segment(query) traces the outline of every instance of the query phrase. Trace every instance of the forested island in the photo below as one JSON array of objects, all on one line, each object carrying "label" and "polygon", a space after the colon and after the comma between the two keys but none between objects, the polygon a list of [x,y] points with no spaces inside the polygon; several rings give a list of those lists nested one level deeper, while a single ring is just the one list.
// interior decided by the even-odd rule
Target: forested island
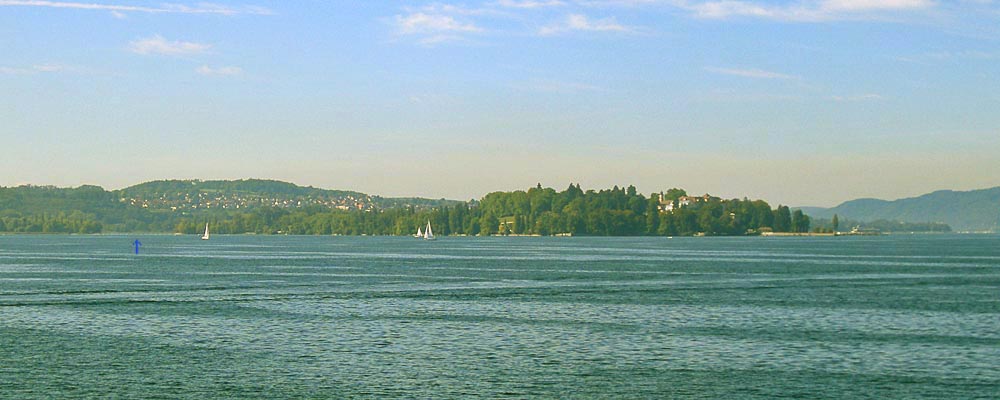
[{"label": "forested island", "polygon": [[580,235],[613,236],[754,235],[763,232],[809,232],[811,219],[800,211],[784,206],[773,208],[764,200],[724,199],[707,195],[692,197],[680,188],[647,195],[637,193],[634,186],[585,191],[577,184],[560,191],[539,185],[527,190],[490,193],[481,199],[464,202],[413,198],[389,199],[354,192],[325,190],[268,180],[212,181],[170,180],[150,182],[115,191],[108,191],[96,186],[65,188],[26,186],[0,189],[0,232],[21,233],[93,233],[130,232],[195,234],[203,230],[206,223],[211,224],[213,233],[230,234],[373,235],[410,235],[429,220],[439,235]]}]

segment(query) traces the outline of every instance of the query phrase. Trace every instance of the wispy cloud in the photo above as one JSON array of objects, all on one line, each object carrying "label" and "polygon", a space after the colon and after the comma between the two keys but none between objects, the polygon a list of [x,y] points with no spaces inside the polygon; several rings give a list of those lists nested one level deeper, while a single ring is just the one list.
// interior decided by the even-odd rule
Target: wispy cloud
[{"label": "wispy cloud", "polygon": [[429,14],[420,12],[404,15],[396,15],[396,25],[400,33],[405,34],[417,34],[441,32],[481,32],[483,29],[470,22],[461,22],[452,16],[439,14]]},{"label": "wispy cloud", "polygon": [[27,68],[7,67],[0,67],[0,74],[7,75],[28,75],[42,73],[53,73],[70,71],[74,68],[59,64],[39,64]]},{"label": "wispy cloud", "polygon": [[573,31],[610,32],[615,32],[626,33],[635,32],[636,28],[619,24],[614,18],[606,18],[593,20],[582,14],[570,14],[562,21],[542,28],[537,32],[541,35],[553,35]]},{"label": "wispy cloud", "polygon": [[781,73],[756,69],[739,69],[712,67],[703,68],[707,71],[719,74],[729,75],[757,79],[799,79],[799,77]]},{"label": "wispy cloud", "polygon": [[[626,25],[613,18],[596,18],[592,16],[597,8],[603,11],[619,9],[631,16],[645,8],[674,9],[691,18],[713,20],[724,20],[740,18],[806,23],[851,20],[886,20],[901,21],[907,18],[935,15],[930,12],[948,8],[942,0],[480,0],[476,2],[454,3],[448,0],[431,0],[427,3],[402,6],[400,14],[386,19],[395,29],[397,35],[412,35],[417,43],[428,44],[447,42],[470,41],[475,36],[521,36],[528,34],[547,36],[579,32],[612,32],[638,34],[650,31],[647,27]],[[994,3],[998,0],[959,0],[963,3]],[[557,10],[563,17],[552,17]]]},{"label": "wispy cloud", "polygon": [[[519,36],[531,31],[536,35],[546,36],[572,32],[603,32],[636,33],[641,29],[619,23],[615,18],[592,18],[579,11],[591,6],[586,0],[486,0],[473,6],[434,2],[418,6],[402,6],[403,12],[385,20],[393,27],[397,36],[409,36],[421,45],[433,45],[446,42],[460,42],[473,43],[487,36]],[[550,19],[548,25],[538,19],[551,17],[551,12],[557,9],[570,9],[563,18],[554,21]]]},{"label": "wispy cloud", "polygon": [[933,61],[962,60],[977,60],[986,61],[1000,59],[1000,52],[993,52],[977,50],[961,50],[957,51],[943,51],[931,52],[910,56],[899,56],[894,59],[906,62],[921,63],[925,63]]},{"label": "wispy cloud", "polygon": [[404,10],[410,13],[420,12],[430,14],[452,15],[471,16],[496,15],[501,15],[504,13],[494,7],[487,5],[480,7],[468,7],[466,6],[435,2],[419,7],[404,7]]},{"label": "wispy cloud", "polygon": [[396,15],[392,22],[397,35],[413,37],[418,43],[427,47],[449,42],[469,42],[468,36],[485,32],[483,28],[467,19],[467,15],[478,15],[474,9],[456,8],[439,4],[434,4],[420,10],[404,15]]},{"label": "wispy cloud", "polygon": [[41,64],[39,65],[35,65],[32,69],[39,72],[46,72],[50,73],[55,72],[61,72],[70,70],[71,68],[67,66],[59,64]]},{"label": "wispy cloud", "polygon": [[566,5],[566,3],[560,0],[500,0],[496,3],[503,7],[513,8],[528,9],[562,6]]},{"label": "wispy cloud", "polygon": [[207,65],[202,65],[196,69],[196,72],[201,75],[210,76],[233,76],[242,74],[243,72],[242,68],[233,66],[227,66],[211,67]]},{"label": "wispy cloud", "polygon": [[257,6],[243,6],[237,7],[208,3],[200,3],[193,6],[181,4],[166,4],[156,7],[114,4],[54,1],[38,0],[0,0],[0,6],[14,6],[93,10],[101,10],[122,13],[128,12],[157,13],[202,14],[234,15],[241,14],[267,15],[274,14],[269,9]]},{"label": "wispy cloud", "polygon": [[805,0],[788,4],[777,5],[765,2],[733,0],[703,1],[674,0],[668,2],[677,7],[690,11],[695,17],[709,19],[724,19],[734,17],[752,17],[779,20],[803,22],[814,22],[865,17],[876,13],[926,10],[934,7],[936,3],[931,0],[829,0],[811,1]]},{"label": "wispy cloud", "polygon": [[887,10],[922,9],[932,7],[935,3],[930,0],[826,0],[821,2],[820,9],[832,11],[856,11]]},{"label": "wispy cloud", "polygon": [[633,7],[647,5],[660,4],[664,3],[671,4],[671,1],[663,0],[576,0],[581,5],[591,7]]},{"label": "wispy cloud", "polygon": [[772,6],[765,6],[743,1],[716,1],[714,2],[709,2],[689,4],[681,4],[681,7],[693,12],[695,16],[702,18],[725,18],[733,16],[747,16],[775,18],[781,15],[794,13],[796,11],[779,9]]},{"label": "wispy cloud", "polygon": [[200,43],[179,41],[169,41],[159,35],[156,35],[151,37],[132,41],[127,48],[134,53],[146,55],[151,54],[156,54],[174,56],[204,53],[210,49],[212,45]]},{"label": "wispy cloud", "polygon": [[472,43],[469,39],[461,35],[445,34],[437,34],[433,35],[429,35],[421,37],[416,42],[424,46],[432,47],[439,44],[446,43],[455,43],[459,42]]}]

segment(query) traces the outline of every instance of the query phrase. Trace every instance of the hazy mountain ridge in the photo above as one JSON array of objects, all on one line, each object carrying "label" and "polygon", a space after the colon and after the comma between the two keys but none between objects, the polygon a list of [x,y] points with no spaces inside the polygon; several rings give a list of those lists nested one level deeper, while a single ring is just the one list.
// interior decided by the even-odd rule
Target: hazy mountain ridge
[{"label": "hazy mountain ridge", "polygon": [[246,209],[258,207],[298,208],[314,206],[326,208],[368,210],[379,208],[406,207],[426,208],[457,203],[453,200],[413,198],[385,198],[353,191],[323,189],[274,180],[248,179],[244,180],[161,180],[146,182],[117,190],[107,190],[99,186],[85,185],[75,188],[27,185],[15,187],[0,187],[0,209],[27,212],[53,212],[61,210],[81,210],[87,212],[102,210],[134,207],[155,210],[181,211],[197,209]]},{"label": "hazy mountain ridge", "polygon": [[259,207],[297,208],[313,206],[328,208],[368,210],[380,207],[379,197],[351,191],[330,190],[299,186],[288,182],[272,180],[249,179],[247,180],[216,180],[212,181],[190,180],[166,180],[146,182],[123,189],[114,192],[119,201],[130,205],[156,209],[185,210],[218,208],[227,209],[245,209]]},{"label": "hazy mountain ridge", "polygon": [[870,198],[851,200],[832,208],[800,207],[806,214],[818,218],[831,218],[835,213],[841,218],[861,221],[888,220],[907,222],[937,222],[949,224],[954,231],[971,231],[975,232],[1000,230],[1000,187],[966,191],[941,190],[915,197],[890,201]]},{"label": "hazy mountain ridge", "polygon": [[353,195],[361,197],[369,195],[358,192],[352,191],[321,189],[310,186],[300,186],[293,183],[275,180],[255,179],[235,180],[161,180],[145,182],[116,191],[126,193],[157,193],[203,191],[224,191],[236,193],[262,193],[304,196],[321,194],[335,196]]}]

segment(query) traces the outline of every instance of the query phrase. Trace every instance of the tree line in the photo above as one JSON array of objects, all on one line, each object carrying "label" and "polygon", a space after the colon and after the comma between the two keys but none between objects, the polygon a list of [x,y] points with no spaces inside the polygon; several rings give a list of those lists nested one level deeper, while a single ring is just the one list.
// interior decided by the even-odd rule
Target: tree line
[{"label": "tree line", "polygon": [[[646,196],[636,193],[634,186],[597,191],[583,191],[579,185],[571,185],[561,192],[539,186],[526,191],[496,192],[486,195],[481,200],[421,210],[410,207],[361,211],[343,211],[309,207],[300,209],[259,208],[248,212],[191,216],[178,221],[175,232],[193,234],[203,231],[205,222],[212,225],[212,231],[218,233],[296,234],[317,235],[409,235],[430,222],[438,235],[573,235],[614,236],[752,235],[764,231],[787,232],[809,232],[811,220],[799,210],[792,212],[786,205],[773,209],[763,200],[707,198],[686,206],[679,206],[676,202],[687,193],[679,188]],[[674,210],[667,212],[660,211],[664,204],[675,204]]]},{"label": "tree line", "polygon": [[[689,199],[690,204],[681,204],[687,192],[679,188],[643,196],[632,186],[600,190],[582,190],[580,186],[572,184],[562,191],[538,186],[525,190],[489,193],[478,201],[463,202],[431,208],[400,207],[369,210],[340,210],[317,206],[294,208],[260,207],[244,210],[221,209],[180,212],[124,206],[117,204],[72,211],[39,212],[37,205],[29,213],[7,208],[0,213],[0,231],[28,233],[172,232],[189,234],[202,233],[207,222],[213,233],[228,234],[374,235],[410,235],[430,221],[437,235],[553,235],[616,236],[753,235],[764,231],[785,232],[809,232],[811,219],[800,211],[781,205],[774,209],[764,200],[727,199],[705,196]],[[100,195],[91,190],[87,196]],[[62,203],[45,200],[54,205]]]}]

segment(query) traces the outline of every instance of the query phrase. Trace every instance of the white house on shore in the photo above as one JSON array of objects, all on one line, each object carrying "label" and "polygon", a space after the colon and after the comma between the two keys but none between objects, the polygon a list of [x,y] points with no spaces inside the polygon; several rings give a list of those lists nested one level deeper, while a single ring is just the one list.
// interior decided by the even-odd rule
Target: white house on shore
[{"label": "white house on shore", "polygon": [[659,195],[659,201],[658,210],[662,213],[668,213],[680,208],[685,207],[698,202],[707,202],[713,198],[708,194],[701,196],[681,196],[675,201],[665,199],[664,193]]}]

